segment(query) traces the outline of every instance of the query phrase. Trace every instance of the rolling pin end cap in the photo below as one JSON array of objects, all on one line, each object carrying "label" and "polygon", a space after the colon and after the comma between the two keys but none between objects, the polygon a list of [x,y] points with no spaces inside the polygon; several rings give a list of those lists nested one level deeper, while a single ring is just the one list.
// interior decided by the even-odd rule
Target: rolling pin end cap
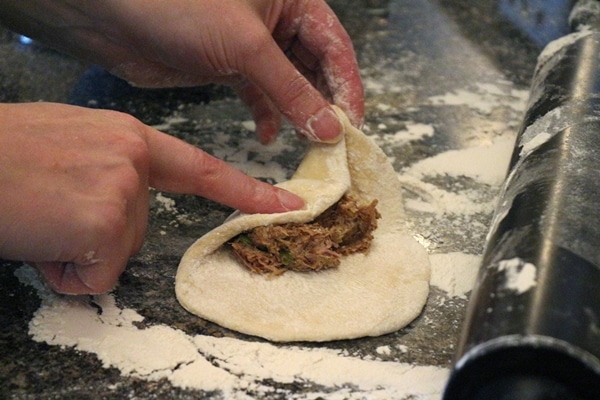
[{"label": "rolling pin end cap", "polygon": [[587,400],[572,392],[571,388],[565,386],[561,383],[555,381],[550,378],[538,376],[511,376],[501,378],[488,382],[477,391],[472,398],[472,400],[506,400],[510,399],[529,400]]}]

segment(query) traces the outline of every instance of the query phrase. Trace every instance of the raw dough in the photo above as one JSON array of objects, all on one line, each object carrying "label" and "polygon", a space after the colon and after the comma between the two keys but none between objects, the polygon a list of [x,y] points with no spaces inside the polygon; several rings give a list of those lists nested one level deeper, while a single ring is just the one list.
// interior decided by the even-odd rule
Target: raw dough
[{"label": "raw dough", "polygon": [[[421,313],[429,291],[430,266],[427,252],[406,232],[401,187],[395,172],[384,153],[373,141],[351,125],[341,110],[336,109],[345,126],[345,138],[335,145],[313,144],[292,179],[279,185],[303,197],[307,206],[301,210],[277,214],[247,214],[235,213],[223,224],[197,240],[183,256],[176,275],[176,295],[183,307],[201,317],[233,330],[275,341],[323,341],[380,335],[401,329]],[[340,199],[345,192],[366,203],[378,198],[378,209],[381,215],[371,248],[367,254],[359,253],[344,257],[339,268],[316,273],[300,273],[289,271],[277,277],[254,274],[241,265],[223,244],[241,232],[265,224],[310,221]]]}]

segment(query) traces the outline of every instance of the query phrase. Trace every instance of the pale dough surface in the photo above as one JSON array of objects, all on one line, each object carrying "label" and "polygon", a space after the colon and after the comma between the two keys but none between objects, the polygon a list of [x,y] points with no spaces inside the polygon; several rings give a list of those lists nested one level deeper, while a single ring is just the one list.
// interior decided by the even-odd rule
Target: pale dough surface
[{"label": "pale dough surface", "polygon": [[[183,256],[176,275],[176,295],[183,307],[201,317],[233,330],[275,341],[323,341],[382,335],[402,328],[419,315],[426,301],[429,289],[430,267],[428,254],[405,230],[401,186],[393,168],[380,148],[360,131],[352,127],[344,114],[337,110],[345,126],[345,139],[334,145],[313,144],[292,179],[279,185],[302,196],[307,206],[302,210],[276,214],[235,214],[223,224],[196,241]],[[378,210],[382,214],[369,253],[344,257],[339,268],[317,273],[287,272],[279,277],[269,277],[252,273],[240,264],[223,245],[229,239],[244,231],[260,225],[290,222],[308,222],[339,200],[345,192],[365,202],[378,198]]]}]

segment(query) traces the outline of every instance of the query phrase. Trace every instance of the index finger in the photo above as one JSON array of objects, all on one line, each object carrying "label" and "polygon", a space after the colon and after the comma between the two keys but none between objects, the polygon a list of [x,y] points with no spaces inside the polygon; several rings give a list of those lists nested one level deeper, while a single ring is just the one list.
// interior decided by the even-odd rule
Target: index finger
[{"label": "index finger", "polygon": [[293,210],[301,208],[304,204],[303,200],[294,194],[248,176],[225,162],[214,157],[194,146],[150,127],[146,127],[145,136],[149,151],[150,162],[149,181],[150,186],[160,190],[179,193],[194,194],[229,206],[247,213],[273,213]]}]

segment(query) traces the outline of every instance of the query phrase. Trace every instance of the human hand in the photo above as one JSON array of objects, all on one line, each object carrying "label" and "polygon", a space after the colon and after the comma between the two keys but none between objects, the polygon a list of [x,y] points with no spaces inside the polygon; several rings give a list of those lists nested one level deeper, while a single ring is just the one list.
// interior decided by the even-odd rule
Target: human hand
[{"label": "human hand", "polygon": [[149,202],[149,185],[159,190],[196,194],[248,212],[276,212],[299,208],[304,204],[297,196],[253,179],[195,147],[145,125],[128,115],[112,111],[96,110],[49,103],[0,105],[0,211],[0,258],[28,261],[37,268],[50,286],[58,292],[71,294],[102,293],[111,289],[126,266],[128,258],[140,249],[146,231]]},{"label": "human hand", "polygon": [[[210,83],[221,83],[233,86],[252,111],[260,141],[266,144],[274,139],[282,124],[282,116],[286,117],[298,131],[313,140],[336,141],[342,126],[328,103],[333,102],[344,110],[354,125],[360,126],[364,115],[363,90],[350,38],[324,0],[173,0],[169,1],[123,0],[92,2],[79,0],[46,2],[34,1],[1,0],[5,23],[13,28],[81,58],[92,61],[136,85],[146,87],[192,86]],[[23,21],[36,21],[28,25]]]}]

